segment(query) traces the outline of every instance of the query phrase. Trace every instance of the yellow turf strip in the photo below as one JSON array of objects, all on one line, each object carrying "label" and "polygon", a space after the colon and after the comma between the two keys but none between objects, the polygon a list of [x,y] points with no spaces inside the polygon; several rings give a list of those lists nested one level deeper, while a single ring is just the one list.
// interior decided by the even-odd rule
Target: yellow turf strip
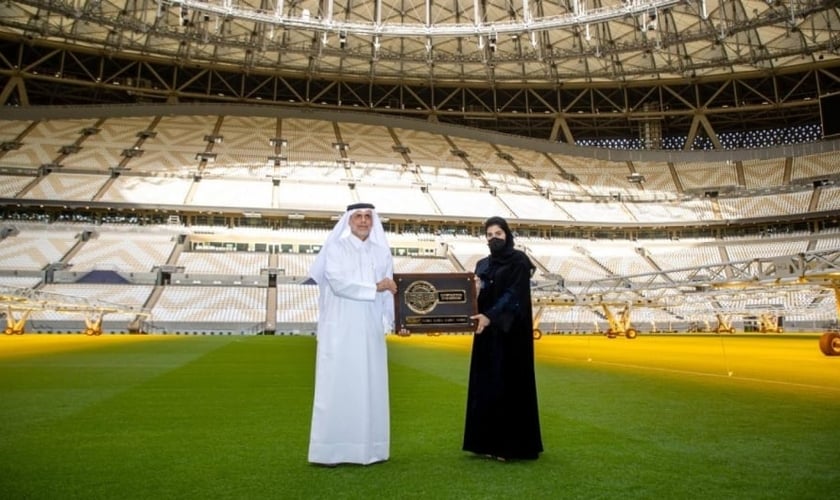
[{"label": "yellow turf strip", "polygon": [[[589,334],[585,335],[547,335],[535,341],[535,350],[538,363],[590,366],[594,369],[606,369],[684,377],[699,377],[751,384],[766,388],[820,393],[840,399],[840,356],[829,357],[822,354],[818,346],[818,335],[784,336],[759,335],[749,336],[712,335],[708,336],[670,336],[642,335],[632,340],[621,337],[610,339],[602,335]],[[87,336],[79,334],[26,334],[22,335],[0,335],[0,360],[42,355],[59,352],[93,349],[116,343],[131,343],[180,340],[185,341],[195,337],[163,335],[115,335]],[[389,341],[424,348],[443,348],[469,352],[472,335],[445,335],[439,336],[413,335],[408,337],[389,336]]]},{"label": "yellow turf strip", "polygon": [[0,335],[0,360],[20,358],[54,353],[95,349],[107,345],[112,345],[118,343],[134,343],[169,340],[187,337],[156,335],[112,335],[90,336],[79,334],[26,334],[22,335]]},{"label": "yellow turf strip", "polygon": [[[631,340],[621,337],[610,339],[603,335],[547,335],[535,341],[535,352],[538,363],[587,365],[596,368],[656,373],[668,376],[701,377],[709,379],[721,379],[761,386],[770,389],[784,389],[832,394],[840,399],[840,356],[827,357],[819,351],[818,334],[793,337],[783,336],[715,336],[641,336]],[[453,335],[434,337],[423,335],[414,335],[407,338],[394,338],[392,342],[405,342],[427,347],[469,350],[471,343],[471,335]]]}]

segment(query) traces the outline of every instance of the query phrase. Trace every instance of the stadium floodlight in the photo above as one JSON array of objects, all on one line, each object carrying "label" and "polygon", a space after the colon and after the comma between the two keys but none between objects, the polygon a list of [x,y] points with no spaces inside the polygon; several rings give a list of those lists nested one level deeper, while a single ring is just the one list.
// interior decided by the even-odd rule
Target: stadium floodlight
[{"label": "stadium floodlight", "polygon": [[134,148],[124,149],[121,154],[125,157],[128,158],[133,158],[141,156],[143,153],[145,151],[136,147],[132,147]]},{"label": "stadium floodlight", "polygon": [[609,7],[578,9],[567,14],[544,17],[533,16],[528,8],[528,14],[519,19],[493,22],[474,21],[454,23],[383,23],[378,19],[372,22],[342,21],[331,16],[313,16],[306,8],[298,15],[287,15],[277,9],[269,10],[245,8],[234,5],[228,0],[163,0],[167,4],[180,6],[182,10],[196,11],[221,18],[252,22],[269,26],[326,34],[349,35],[372,37],[417,37],[421,38],[482,36],[495,38],[502,34],[518,35],[573,27],[588,24],[595,24],[622,20],[629,16],[638,16],[648,12],[660,11],[685,2],[685,0],[640,0]]},{"label": "stadium floodlight", "polygon": [[214,162],[217,156],[217,154],[212,152],[200,152],[195,155],[195,159],[200,161],[213,162]]}]

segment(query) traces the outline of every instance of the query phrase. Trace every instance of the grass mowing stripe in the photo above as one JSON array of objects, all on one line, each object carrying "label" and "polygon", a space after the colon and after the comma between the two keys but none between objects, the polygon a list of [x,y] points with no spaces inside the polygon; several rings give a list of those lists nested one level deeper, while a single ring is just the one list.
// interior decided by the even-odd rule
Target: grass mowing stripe
[{"label": "grass mowing stripe", "polygon": [[[0,478],[0,498],[528,498],[826,498],[832,496],[840,468],[831,426],[840,414],[840,401],[835,397],[769,389],[726,379],[709,384],[704,379],[630,367],[618,368],[573,360],[539,359],[537,370],[546,454],[536,462],[499,463],[461,452],[470,339],[391,339],[389,343],[392,419],[392,460],[383,464],[325,469],[306,464],[316,341],[310,337],[182,338],[163,351],[138,344],[112,352],[52,354],[16,357],[14,371],[19,380],[0,381],[0,402],[10,393],[73,391],[80,384],[71,373],[86,364],[100,371],[84,378],[107,394],[76,407],[73,412],[19,427],[15,435],[2,426],[4,471]],[[36,419],[42,410],[34,405],[22,409],[0,404],[0,419]],[[609,347],[589,351],[598,359],[618,355]],[[152,373],[148,367],[181,357],[183,361]],[[675,361],[678,348],[671,344],[661,347]],[[0,372],[5,376],[6,360],[0,358]],[[539,343],[538,354],[549,348]]]},{"label": "grass mowing stripe", "polygon": [[[758,385],[725,378],[708,383],[705,377],[679,376],[645,365],[662,363],[656,352],[678,351],[683,339],[664,339],[667,347],[641,346],[651,352],[631,358],[636,364],[619,367],[594,364],[551,342],[539,342],[537,371],[546,454],[543,459],[552,459],[557,455],[578,457],[567,464],[569,476],[579,481],[591,470],[604,471],[605,477],[599,488],[606,498],[646,491],[641,497],[659,496],[689,498],[709,493],[705,485],[714,484],[728,496],[774,497],[781,492],[787,498],[820,496],[837,477],[840,460],[834,446],[825,444],[823,429],[840,415],[840,401],[831,393],[816,391],[795,392],[770,390],[776,382],[766,380],[790,369],[790,363],[766,365]],[[796,368],[806,361],[805,371],[811,376],[831,377],[838,365],[829,366],[805,339],[758,339],[758,344],[742,347],[748,353],[765,350],[778,357],[780,349],[790,353]],[[596,339],[597,350],[588,350],[587,356],[602,359],[627,357],[621,346],[604,339]],[[417,344],[467,351],[469,339],[445,338],[428,341],[418,338]],[[691,343],[682,354],[684,365],[708,364],[708,360],[696,359],[697,344]],[[574,482],[561,485],[565,495],[589,498],[593,495]],[[742,353],[734,358],[738,366],[755,370],[758,363]],[[569,359],[557,360],[558,350]],[[820,390],[830,381],[821,381]]]},{"label": "grass mowing stripe", "polygon": [[0,410],[4,423],[0,431],[0,450],[7,439],[26,428],[57,418],[65,418],[99,401],[192,360],[217,347],[219,342],[188,341],[184,338],[169,337],[119,336],[89,337],[80,335],[55,336],[48,335],[30,335],[19,337],[0,336]]},{"label": "grass mowing stripe", "polygon": [[[290,356],[278,363],[265,345],[283,346],[285,354],[294,354],[295,342],[262,342],[266,339],[218,338],[184,339],[186,352],[200,345],[212,346],[214,351],[205,350],[205,355],[89,407],[52,425],[42,426],[18,439],[16,460],[20,460],[20,471],[6,477],[17,480],[11,486],[28,495],[46,497],[59,493],[64,497],[89,498],[125,496],[142,498],[153,496],[193,498],[196,493],[224,495],[228,488],[234,494],[242,481],[250,478],[254,484],[272,480],[270,475],[249,476],[254,461],[270,459],[288,438],[286,430],[300,428],[300,421],[289,427],[283,420],[299,406],[301,395],[311,396],[309,362],[298,375],[305,390],[296,395],[291,380],[296,374],[291,365],[282,361],[308,360],[312,342],[296,342],[305,350],[304,355]],[[223,481],[228,474],[235,474],[236,481]]]}]

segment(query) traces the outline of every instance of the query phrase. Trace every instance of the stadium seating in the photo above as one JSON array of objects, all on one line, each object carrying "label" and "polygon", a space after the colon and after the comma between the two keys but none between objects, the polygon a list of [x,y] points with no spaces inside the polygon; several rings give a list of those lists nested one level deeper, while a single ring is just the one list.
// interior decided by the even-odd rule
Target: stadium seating
[{"label": "stadium seating", "polygon": [[[137,205],[248,210],[278,209],[334,215],[358,200],[372,201],[384,217],[443,216],[478,221],[491,214],[539,224],[647,224],[684,225],[764,219],[840,209],[840,187],[835,186],[836,153],[822,153],[799,157],[706,162],[616,161],[547,153],[399,127],[303,119],[233,116],[165,116],[50,120],[22,122],[0,120],[0,139],[20,144],[0,155],[0,197],[10,201],[100,202],[126,208]],[[316,254],[190,247],[190,237],[250,239],[268,244],[323,242],[326,229],[255,229],[197,225],[149,226],[28,222],[4,220],[0,249],[0,286],[29,288],[80,297],[93,305],[113,300],[132,307],[147,307],[146,330],[154,332],[256,333],[275,322],[277,331],[312,332],[317,314],[317,287],[303,283]],[[689,279],[687,268],[840,247],[837,230],[820,230],[715,238],[620,240],[519,237],[518,243],[536,263],[535,284],[561,280],[570,291],[582,290],[590,281],[625,276],[638,284],[645,275],[668,269],[673,277]],[[388,235],[393,246],[420,248],[418,253],[395,255],[395,272],[469,272],[487,251],[483,237],[407,232]],[[541,311],[543,326],[568,331],[606,327],[604,312],[589,306],[545,307]],[[704,304],[681,304],[670,309],[638,308],[634,321],[662,330],[668,325],[709,320],[712,310]],[[803,290],[780,295],[777,303],[794,311],[815,308],[814,314],[792,313],[790,321],[834,320],[834,298]],[[49,329],[65,323],[61,313],[38,311],[32,323]],[[732,298],[721,305],[734,311],[748,310],[757,299]],[[130,314],[106,321],[108,328],[127,328],[136,318]]]}]

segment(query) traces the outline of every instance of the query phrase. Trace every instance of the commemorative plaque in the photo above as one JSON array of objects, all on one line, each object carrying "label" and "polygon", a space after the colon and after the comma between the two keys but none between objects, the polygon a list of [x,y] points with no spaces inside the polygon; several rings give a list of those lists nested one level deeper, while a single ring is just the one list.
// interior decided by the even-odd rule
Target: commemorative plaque
[{"label": "commemorative plaque", "polygon": [[395,299],[395,331],[403,329],[413,333],[475,332],[476,321],[469,318],[477,313],[475,277],[474,273],[395,273],[394,278],[398,289]]}]

